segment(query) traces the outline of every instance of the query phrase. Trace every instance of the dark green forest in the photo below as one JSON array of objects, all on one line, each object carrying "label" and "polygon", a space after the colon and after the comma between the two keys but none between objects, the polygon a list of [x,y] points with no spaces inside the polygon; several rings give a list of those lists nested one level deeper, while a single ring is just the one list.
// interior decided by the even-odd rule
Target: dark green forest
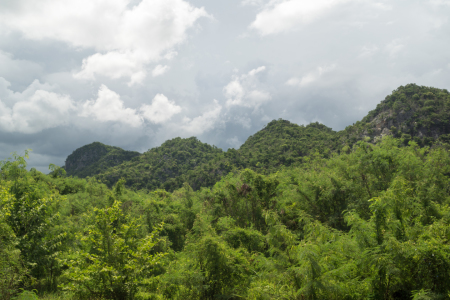
[{"label": "dark green forest", "polygon": [[[120,159],[111,159],[110,148],[93,158],[90,150],[104,147],[99,143],[70,155],[65,168],[51,165],[49,175],[27,167],[28,151],[23,155],[14,154],[0,163],[0,299],[309,299],[450,299],[450,122],[450,95],[448,91],[411,84],[397,89],[360,121],[338,132],[316,122],[302,127],[284,120],[274,120],[252,136],[238,149],[223,150],[200,142],[195,138],[171,140],[143,154],[116,151]],[[83,175],[73,176],[76,168]],[[103,164],[91,165],[100,160]]]}]

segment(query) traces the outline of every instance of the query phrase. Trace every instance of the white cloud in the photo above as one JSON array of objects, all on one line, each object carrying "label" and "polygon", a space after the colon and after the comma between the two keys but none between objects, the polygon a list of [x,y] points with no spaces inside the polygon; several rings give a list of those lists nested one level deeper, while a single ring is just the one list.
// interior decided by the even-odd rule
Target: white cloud
[{"label": "white cloud", "polygon": [[255,109],[265,102],[269,101],[271,99],[271,95],[266,91],[258,89],[258,85],[257,74],[263,72],[266,68],[265,66],[261,66],[248,72],[248,73],[240,76],[236,75],[233,76],[233,80],[225,86],[223,90],[224,94],[227,98],[226,104],[228,107],[233,106],[241,106],[255,108]]},{"label": "white cloud", "polygon": [[254,76],[259,73],[265,71],[266,67],[265,66],[261,66],[257,68],[252,70],[248,73],[248,76]]},{"label": "white cloud", "polygon": [[380,2],[374,2],[369,4],[373,5],[372,6],[378,9],[379,9],[383,10],[388,11],[393,9],[392,5]]},{"label": "white cloud", "polygon": [[355,0],[317,0],[313,1],[307,0],[271,0],[264,8],[261,12],[257,14],[256,19],[251,23],[250,28],[258,31],[262,35],[274,34],[292,29],[300,25],[310,23],[318,19],[339,5],[353,1]]},{"label": "white cloud", "polygon": [[0,28],[19,31],[28,39],[37,40],[52,39],[65,42],[75,47],[85,49],[93,49],[97,52],[84,60],[80,71],[74,74],[76,78],[85,79],[93,79],[97,74],[115,79],[124,77],[130,79],[129,85],[141,82],[146,75],[146,65],[164,58],[170,59],[177,54],[172,49],[186,39],[186,31],[193,26],[199,18],[209,16],[203,8],[196,8],[184,0],[143,0],[136,6],[128,8],[129,0],[67,0],[63,1],[43,0],[37,2],[33,0],[15,0],[14,5],[0,3]]},{"label": "white cloud", "polygon": [[141,106],[141,113],[143,117],[151,122],[156,124],[163,123],[167,121],[172,118],[172,116],[181,112],[181,107],[176,105],[173,101],[168,100],[166,96],[162,94],[157,94],[152,101],[152,105],[147,105],[145,104]]},{"label": "white cloud", "polygon": [[322,67],[317,67],[317,69],[305,75],[300,78],[294,77],[290,79],[286,82],[286,85],[301,87],[303,87],[311,84],[321,78],[323,75],[332,71],[336,68],[336,64],[331,64],[333,65]]},{"label": "white cloud", "polygon": [[442,5],[446,6],[450,6],[450,0],[429,0],[429,2],[433,5],[440,6]]},{"label": "white cloud", "polygon": [[87,117],[95,117],[98,121],[105,122],[109,121],[120,122],[134,127],[138,127],[142,125],[142,118],[137,114],[135,109],[127,108],[124,107],[124,102],[120,99],[120,95],[109,89],[104,84],[99,89],[97,99],[86,101],[82,106],[80,116]]},{"label": "white cloud", "polygon": [[240,3],[244,6],[247,5],[255,6],[258,6],[262,4],[263,4],[264,0],[244,0]]},{"label": "white cloud", "polygon": [[242,143],[237,136],[235,136],[226,140],[226,143],[234,148],[239,148],[239,147]]},{"label": "white cloud", "polygon": [[183,120],[183,124],[182,129],[187,133],[191,135],[200,135],[215,128],[215,127],[219,120],[220,115],[222,110],[222,106],[218,102],[217,100],[214,100],[214,106],[211,110],[207,111],[201,115],[192,119],[186,118]]},{"label": "white cloud", "polygon": [[227,105],[241,105],[244,97],[245,95],[245,91],[238,77],[236,79],[230,82],[224,89],[225,96],[228,98],[227,103]]},{"label": "white cloud", "polygon": [[401,43],[401,40],[399,39],[395,39],[386,45],[384,51],[392,58],[396,57],[399,52],[403,49],[405,45]]},{"label": "white cloud", "polygon": [[242,115],[237,114],[233,114],[233,120],[235,123],[239,124],[245,129],[250,129],[252,124],[252,120],[246,113]]},{"label": "white cloud", "polygon": [[168,71],[170,67],[166,65],[158,65],[153,69],[152,74],[152,76],[155,77],[162,75]]},{"label": "white cloud", "polygon": [[370,57],[377,53],[379,50],[379,48],[377,46],[373,45],[371,46],[363,46],[360,53],[358,57],[361,58],[365,58]]},{"label": "white cloud", "polygon": [[170,61],[171,60],[175,58],[178,54],[178,52],[174,51],[172,51],[170,52],[165,55],[164,54],[164,58]]},{"label": "white cloud", "polygon": [[35,133],[46,129],[68,124],[68,120],[76,108],[72,100],[69,96],[56,93],[51,91],[53,87],[45,84],[41,84],[36,80],[25,90],[21,93],[15,93],[9,89],[10,83],[0,76],[0,127],[3,131],[12,132],[17,132],[29,134]]},{"label": "white cloud", "polygon": [[0,76],[8,79],[9,81],[14,82],[21,81],[29,83],[39,75],[42,73],[42,66],[34,62],[26,60],[20,59],[15,58],[13,54],[5,52],[0,49],[0,65],[1,67],[0,72]]},{"label": "white cloud", "polygon": [[145,62],[145,57],[139,57],[134,53],[126,52],[128,53],[121,53],[114,51],[103,54],[97,53],[83,60],[82,69],[80,72],[74,74],[74,77],[80,79],[95,79],[95,74],[103,74],[113,79],[117,79],[123,77],[130,77],[128,84],[130,86],[137,83],[141,83],[146,75],[143,65]]}]

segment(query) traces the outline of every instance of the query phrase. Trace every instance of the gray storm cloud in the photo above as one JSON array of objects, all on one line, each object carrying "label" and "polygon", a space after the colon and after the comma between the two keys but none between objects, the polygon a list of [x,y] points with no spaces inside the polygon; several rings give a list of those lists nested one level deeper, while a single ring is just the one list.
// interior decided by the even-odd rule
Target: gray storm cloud
[{"label": "gray storm cloud", "polygon": [[144,151],[174,137],[197,136],[200,140],[225,148],[238,146],[272,119],[284,118],[301,125],[317,120],[338,131],[360,119],[389,93],[400,85],[412,83],[450,89],[450,43],[450,3],[444,0],[417,1],[317,0],[232,0],[228,1],[184,0],[92,0],[44,1],[18,0],[0,2],[0,155],[5,159],[10,152],[33,148],[29,164],[45,170],[48,163],[63,164],[65,157],[78,147],[94,141],[99,141],[131,150]]}]

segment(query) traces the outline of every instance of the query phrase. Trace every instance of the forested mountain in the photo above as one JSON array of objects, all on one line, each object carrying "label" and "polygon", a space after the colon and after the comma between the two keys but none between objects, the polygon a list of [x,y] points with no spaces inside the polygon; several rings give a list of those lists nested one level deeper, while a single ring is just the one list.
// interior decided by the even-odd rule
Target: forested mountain
[{"label": "forested mountain", "polygon": [[104,171],[109,168],[130,160],[140,155],[140,152],[131,151],[127,151],[120,148],[106,145],[99,142],[95,142],[77,149],[67,157],[64,168],[69,176],[74,176],[83,177],[92,176]]},{"label": "forested mountain", "polygon": [[341,144],[353,145],[356,141],[367,138],[371,141],[375,141],[380,137],[384,135],[390,135],[401,138],[406,145],[410,140],[414,140],[419,146],[431,145],[438,139],[445,142],[450,141],[450,95],[448,91],[444,89],[439,89],[431,87],[419,86],[415,84],[407,84],[409,85],[399,87],[386,97],[381,103],[377,105],[376,109],[369,112],[367,116],[339,133]]},{"label": "forested mountain", "polygon": [[[450,93],[446,90],[409,84],[400,87],[387,96],[377,107],[361,120],[341,131],[336,132],[322,124],[312,123],[306,126],[294,124],[286,120],[274,120],[252,136],[238,149],[230,149],[224,152],[213,146],[203,144],[195,138],[183,139],[178,138],[167,142],[159,147],[150,150],[134,160],[123,159],[123,164],[115,164],[101,163],[91,159],[92,167],[87,162],[80,171],[74,172],[66,168],[69,174],[81,177],[97,175],[99,179],[111,186],[121,178],[125,178],[125,184],[136,189],[151,189],[162,188],[171,191],[181,187],[185,181],[195,190],[204,187],[211,187],[224,175],[235,169],[249,168],[263,174],[274,172],[282,166],[298,165],[303,162],[304,158],[316,153],[328,158],[332,153],[348,152],[356,142],[362,140],[375,143],[385,134],[400,138],[405,146],[411,139],[421,146],[430,146],[439,140],[445,142],[450,142]],[[82,147],[74,152],[88,153],[90,148]]]},{"label": "forested mountain", "polygon": [[126,184],[136,189],[147,189],[152,190],[160,188],[171,190],[181,187],[183,183],[181,175],[186,174],[189,170],[193,170],[198,166],[218,159],[223,152],[220,148],[200,142],[196,137],[186,139],[176,138],[165,142],[159,147],[154,148],[131,160],[107,169],[97,176],[97,178],[111,186],[123,177]]},{"label": "forested mountain", "polygon": [[286,120],[279,119],[271,121],[261,130],[248,138],[246,142],[239,148],[238,152],[243,161],[242,167],[247,168],[251,168],[259,172],[272,172],[283,166],[288,166],[302,162],[302,157],[318,152],[327,155],[336,148],[337,137],[336,132],[322,124],[317,123],[312,123],[306,126],[294,124]]},{"label": "forested mountain", "polygon": [[[194,137],[186,139],[176,138],[165,142],[159,147],[153,148],[141,155],[98,172],[98,161],[92,160],[92,167],[88,164],[81,170],[85,172],[77,177],[83,177],[97,175],[96,177],[109,186],[115,184],[120,178],[124,179],[126,185],[135,189],[147,189],[152,190],[162,188],[171,191],[181,187],[185,181],[195,190],[204,187],[213,186],[223,176],[234,169],[250,168],[262,173],[267,173],[273,171],[282,166],[288,166],[301,163],[303,157],[317,151],[328,155],[336,146],[337,137],[335,131],[319,123],[313,123],[306,126],[300,126],[281,119],[270,122],[266,127],[249,138],[238,150],[232,149],[224,152],[219,148],[202,143]],[[88,157],[90,149],[97,150],[89,145],[78,149],[73,153],[82,153]],[[72,155],[68,157],[68,161],[73,161]],[[94,170],[97,172],[89,174],[89,170]],[[68,175],[74,174],[68,171]]]}]

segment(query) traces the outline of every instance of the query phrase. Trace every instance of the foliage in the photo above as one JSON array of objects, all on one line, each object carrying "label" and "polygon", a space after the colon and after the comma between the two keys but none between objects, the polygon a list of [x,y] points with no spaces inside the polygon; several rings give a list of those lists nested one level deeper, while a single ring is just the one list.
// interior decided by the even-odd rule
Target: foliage
[{"label": "foliage", "polygon": [[141,154],[135,151],[127,151],[120,148],[106,145],[99,142],[95,142],[77,149],[66,158],[65,170],[68,175],[80,177],[92,176],[104,171],[109,168],[131,160]]},{"label": "foliage", "polygon": [[[17,291],[17,289],[27,272],[27,270],[22,261],[20,255],[20,250],[16,249],[17,244],[17,240],[14,233],[5,220],[5,211],[1,209],[0,214],[0,299],[9,300]],[[8,185],[4,183],[0,187],[0,204],[8,201],[8,198],[13,197],[8,191]]]},{"label": "foliage", "polygon": [[20,251],[24,261],[30,268],[32,276],[38,280],[42,279],[42,283],[50,289],[55,288],[58,269],[55,259],[55,255],[59,249],[61,243],[65,236],[64,232],[59,231],[58,222],[59,217],[58,206],[62,198],[58,194],[51,190],[45,182],[37,180],[33,177],[31,172],[26,172],[26,165],[27,151],[24,158],[15,154],[12,159],[1,162],[2,178],[1,185],[8,186],[10,195],[2,199],[1,208],[6,222],[13,232],[17,240],[17,249]]},{"label": "foliage", "polygon": [[450,93],[446,90],[412,84],[407,85],[399,87],[389,95],[373,110],[369,112],[367,116],[352,126],[348,126],[344,131],[339,132],[339,140],[343,143],[352,145],[352,141],[364,140],[366,138],[373,140],[379,139],[382,135],[389,134],[401,139],[406,146],[411,139],[421,146],[431,146],[438,141],[448,143],[449,141],[447,137],[450,132]]},{"label": "foliage", "polygon": [[99,179],[111,186],[121,178],[125,179],[126,185],[138,189],[146,188],[150,190],[161,189],[172,191],[181,187],[184,181],[181,175],[186,173],[199,165],[212,160],[222,153],[220,149],[200,142],[195,137],[187,139],[176,138],[165,142],[159,147],[151,149],[135,159],[124,163],[116,167],[112,167],[98,176]]},{"label": "foliage", "polygon": [[120,202],[116,201],[111,207],[103,209],[94,209],[93,218],[93,225],[87,227],[76,237],[80,247],[69,252],[63,262],[69,268],[62,274],[68,281],[63,288],[72,292],[81,299],[88,299],[92,297],[112,299],[133,299],[144,278],[151,276],[159,260],[163,257],[164,253],[150,253],[158,241],[156,236],[161,229],[156,230],[146,237],[139,239],[138,225],[136,220],[128,218],[121,212]]}]

